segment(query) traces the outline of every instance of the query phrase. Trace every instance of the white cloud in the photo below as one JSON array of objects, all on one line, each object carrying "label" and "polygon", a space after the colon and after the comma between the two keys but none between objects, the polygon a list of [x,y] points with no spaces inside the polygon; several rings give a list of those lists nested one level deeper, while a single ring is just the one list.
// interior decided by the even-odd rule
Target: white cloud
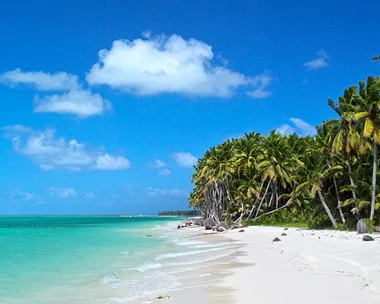
[{"label": "white cloud", "polygon": [[293,134],[297,132],[296,131],[294,128],[287,124],[285,124],[281,125],[279,128],[278,127],[276,131],[285,135]]},{"label": "white cloud", "polygon": [[167,163],[159,159],[156,159],[154,163],[154,167],[157,168],[163,168],[167,166]]},{"label": "white cloud", "polygon": [[177,162],[178,165],[182,167],[191,168],[196,165],[198,160],[197,157],[196,157],[191,154],[187,152],[178,152],[173,155],[173,159]]},{"label": "white cloud", "polygon": [[306,135],[314,136],[316,133],[316,128],[308,123],[299,118],[293,118],[293,117],[288,120],[295,126],[291,126],[288,124],[284,124],[277,128],[277,131],[283,134],[287,135],[295,133],[299,134],[303,136],[308,136]]},{"label": "white cloud", "polygon": [[50,112],[64,114],[71,114],[79,116],[84,118],[89,116],[101,114],[112,107],[109,101],[105,100],[98,94],[94,94],[88,90],[74,90],[62,95],[58,95],[46,96],[42,98],[38,97],[39,96],[35,97],[35,112]]},{"label": "white cloud", "polygon": [[2,127],[2,131],[5,132],[3,133],[9,135],[23,133],[29,133],[33,131],[30,127],[29,127],[23,125],[17,124],[15,125],[10,125]]},{"label": "white cloud", "polygon": [[49,190],[48,191],[50,195],[50,196],[54,197],[63,198],[75,197],[79,194],[78,193],[74,188],[62,188],[51,187],[47,189]]},{"label": "white cloud", "polygon": [[9,199],[14,200],[24,200],[28,201],[35,200],[39,200],[41,199],[40,196],[34,193],[26,192],[24,192],[18,189],[16,189],[9,195]]},{"label": "white cloud", "polygon": [[15,151],[28,157],[40,166],[43,170],[62,169],[66,169],[74,171],[87,169],[106,170],[119,170],[129,168],[130,164],[129,160],[122,156],[113,156],[89,149],[85,144],[80,143],[74,139],[68,140],[64,138],[56,137],[55,130],[51,129],[43,131],[32,131],[29,133],[23,133],[13,134],[11,138]]},{"label": "white cloud", "polygon": [[50,196],[54,198],[65,199],[82,199],[89,200],[96,199],[96,195],[94,193],[90,192],[78,192],[76,189],[68,187],[68,188],[53,187],[49,187],[47,190]]},{"label": "white cloud", "polygon": [[164,189],[160,189],[148,188],[148,196],[153,198],[165,196],[170,197],[187,197],[189,194],[189,192],[181,189],[176,188]]},{"label": "white cloud", "polygon": [[169,169],[165,168],[165,169],[159,171],[159,174],[162,175],[167,176],[171,174],[171,171]]},{"label": "white cloud", "polygon": [[329,65],[328,61],[329,57],[325,51],[323,50],[321,50],[317,52],[317,58],[314,59],[303,64],[303,66],[310,70],[317,70],[323,68],[330,66]]},{"label": "white cloud", "polygon": [[255,77],[256,81],[256,86],[257,88],[251,91],[248,91],[247,94],[248,95],[255,99],[262,99],[271,96],[272,94],[271,92],[266,89],[269,87],[273,80],[274,79],[266,74],[262,74],[260,75]]},{"label": "white cloud", "polygon": [[316,128],[308,123],[299,118],[290,118],[290,120],[296,127],[299,131],[300,131],[301,135],[312,135],[312,136],[316,134]]},{"label": "white cloud", "polygon": [[86,78],[90,85],[106,85],[140,95],[150,95],[164,93],[175,93],[187,95],[229,97],[239,88],[245,88],[247,94],[254,98],[262,98],[270,95],[270,92],[266,90],[273,78],[265,74],[251,77],[231,70],[221,65],[216,64],[213,60],[214,56],[211,46],[195,39],[186,40],[177,35],[153,37],[145,35],[145,39],[125,40],[115,40],[110,50],[103,49],[99,53],[99,62],[93,65]]},{"label": "white cloud", "polygon": [[19,85],[28,85],[33,87],[38,90],[45,91],[65,91],[77,89],[81,86],[78,83],[78,76],[64,72],[51,73],[47,73],[40,71],[24,72],[19,69],[14,69],[16,70],[6,72],[0,75],[0,81],[11,86]]},{"label": "white cloud", "polygon": [[96,159],[94,167],[93,168],[97,170],[120,170],[127,169],[131,167],[131,164],[129,160],[122,156],[112,156],[108,154],[103,154],[105,155],[101,155]]}]

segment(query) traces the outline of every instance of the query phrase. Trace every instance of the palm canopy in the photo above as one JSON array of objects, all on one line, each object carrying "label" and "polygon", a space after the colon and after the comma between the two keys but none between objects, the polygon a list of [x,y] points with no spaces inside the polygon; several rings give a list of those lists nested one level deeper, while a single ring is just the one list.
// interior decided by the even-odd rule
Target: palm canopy
[{"label": "palm canopy", "polygon": [[367,82],[359,82],[359,86],[349,86],[335,103],[333,99],[328,99],[328,104],[339,118],[327,120],[317,127],[317,133],[314,137],[307,136],[303,137],[296,134],[286,135],[273,131],[266,135],[253,132],[246,134],[241,138],[230,140],[209,149],[199,160],[193,175],[194,189],[190,196],[190,205],[199,208],[204,217],[211,217],[218,221],[229,219],[235,221],[240,221],[245,219],[258,220],[278,212],[291,217],[310,212],[316,216],[321,216],[321,209],[333,226],[337,227],[337,218],[344,224],[348,218],[353,216],[350,212],[352,203],[358,208],[361,216],[376,219],[375,209],[380,206],[380,195],[376,195],[380,189],[376,184],[377,164],[377,145],[380,141],[380,78],[368,77]]}]

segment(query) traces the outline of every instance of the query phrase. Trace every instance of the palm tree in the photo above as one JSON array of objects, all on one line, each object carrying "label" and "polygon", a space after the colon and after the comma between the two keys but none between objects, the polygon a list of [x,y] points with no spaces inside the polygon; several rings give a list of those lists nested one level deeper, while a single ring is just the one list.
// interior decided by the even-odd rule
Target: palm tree
[{"label": "palm tree", "polygon": [[352,86],[344,91],[344,95],[339,97],[339,101],[337,105],[332,99],[328,99],[328,105],[340,116],[340,120],[331,120],[330,124],[332,127],[330,136],[332,140],[332,152],[335,154],[339,154],[344,150],[346,158],[351,188],[353,201],[356,207],[358,204],[358,199],[356,191],[356,184],[354,180],[353,165],[353,156],[359,156],[361,148],[360,145],[360,136],[356,128],[355,110],[357,105],[356,98],[357,86]]},{"label": "palm tree", "polygon": [[[332,119],[331,121],[324,122],[321,126],[317,127],[316,141],[322,154],[325,155],[326,162],[328,169],[332,169],[333,164],[331,149],[332,151],[332,139],[330,136],[330,131],[335,127],[335,123]],[[332,174],[333,181],[336,194],[337,202],[337,207],[342,222],[345,223],[345,219],[344,215],[342,211],[342,202],[340,198],[340,193],[337,179],[336,174]]]},{"label": "palm tree", "polygon": [[307,164],[304,168],[303,174],[306,180],[298,186],[294,190],[296,194],[304,191],[308,189],[310,190],[311,195],[315,196],[317,194],[321,203],[327,214],[334,228],[338,228],[336,221],[329,208],[325,200],[323,192],[323,184],[326,179],[330,176],[335,173],[336,170],[340,170],[342,168],[340,166],[329,168],[326,164],[325,154],[321,150],[316,142],[314,146],[310,148],[309,152],[307,153],[306,158],[308,158]]},{"label": "palm tree", "polygon": [[360,88],[359,93],[357,96],[359,103],[356,115],[354,116],[364,122],[363,134],[362,132],[363,137],[373,141],[373,158],[372,177],[371,200],[370,219],[373,220],[375,210],[376,194],[376,183],[377,161],[377,145],[380,144],[380,77],[376,78],[369,76],[366,84],[362,81],[359,82]]}]

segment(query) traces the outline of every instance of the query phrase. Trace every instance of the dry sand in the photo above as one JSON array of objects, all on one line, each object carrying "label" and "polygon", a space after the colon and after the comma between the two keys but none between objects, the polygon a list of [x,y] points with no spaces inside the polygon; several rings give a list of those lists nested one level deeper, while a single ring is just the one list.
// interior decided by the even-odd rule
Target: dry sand
[{"label": "dry sand", "polygon": [[[310,304],[333,304],[338,303],[351,304],[358,303],[369,304],[380,303],[380,235],[372,235],[376,241],[368,242],[362,241],[362,236],[352,232],[330,231],[318,231],[280,228],[274,227],[250,227],[243,233],[229,232],[226,236],[245,245],[243,249],[246,255],[235,258],[242,263],[254,263],[253,266],[235,269],[231,275],[226,277],[224,281],[220,286],[232,289],[232,303],[244,304],[249,303],[271,304],[275,303]],[[271,242],[276,237],[280,237],[281,242]],[[280,236],[285,232],[287,236]]]},{"label": "dry sand", "polygon": [[[371,304],[380,303],[380,235],[372,234],[375,240],[371,242],[362,242],[362,236],[352,232],[303,230],[290,228],[286,230],[276,227],[248,227],[241,233],[235,230],[217,234],[209,234],[199,230],[197,236],[210,242],[229,240],[237,248],[233,255],[214,262],[185,275],[182,279],[185,289],[170,292],[171,299],[166,301],[174,304],[231,304],[235,303],[240,304],[271,304],[280,303],[303,304]],[[154,300],[148,303],[163,303],[167,300]],[[272,242],[275,237],[281,238],[281,242]]]}]

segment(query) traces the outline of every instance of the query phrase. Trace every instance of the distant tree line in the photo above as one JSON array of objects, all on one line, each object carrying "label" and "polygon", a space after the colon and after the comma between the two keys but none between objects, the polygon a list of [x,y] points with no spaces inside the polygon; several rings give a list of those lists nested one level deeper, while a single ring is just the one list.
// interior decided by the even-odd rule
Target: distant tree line
[{"label": "distant tree line", "polygon": [[164,211],[159,213],[158,215],[161,216],[198,216],[200,214],[198,210],[179,210],[175,211]]}]

